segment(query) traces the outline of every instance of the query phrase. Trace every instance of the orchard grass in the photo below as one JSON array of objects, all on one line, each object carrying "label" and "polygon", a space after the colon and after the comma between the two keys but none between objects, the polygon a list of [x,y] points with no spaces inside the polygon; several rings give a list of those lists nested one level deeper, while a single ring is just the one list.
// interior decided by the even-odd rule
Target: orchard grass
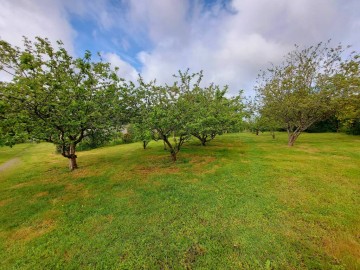
[{"label": "orchard grass", "polygon": [[17,145],[12,148],[0,148],[0,164],[16,156],[21,162],[0,172],[0,251],[1,269],[360,269],[360,196],[360,137],[337,134],[302,134],[292,148],[286,145],[287,134],[278,134],[274,141],[268,133],[258,135],[243,133],[220,135],[203,148],[197,140],[185,144],[179,153],[177,162],[173,163],[161,142],[151,142],[145,151],[140,143],[108,147],[78,153],[78,169],[69,173],[64,157],[55,153],[55,146],[46,143]]},{"label": "orchard grass", "polygon": [[18,156],[23,154],[27,149],[32,147],[32,145],[30,144],[18,144],[20,145],[16,145],[16,147],[11,147],[13,148],[7,147],[0,147],[0,166],[7,161],[11,160],[10,159],[18,157]]}]

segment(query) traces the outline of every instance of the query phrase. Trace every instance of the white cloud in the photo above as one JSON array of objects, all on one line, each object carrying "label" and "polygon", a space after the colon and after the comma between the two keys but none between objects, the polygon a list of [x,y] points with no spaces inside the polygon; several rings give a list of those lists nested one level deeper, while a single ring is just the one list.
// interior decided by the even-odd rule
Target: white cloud
[{"label": "white cloud", "polygon": [[131,0],[129,2],[129,12],[125,14],[128,21],[128,26],[131,31],[140,31],[146,33],[151,40],[163,43],[171,42],[175,39],[180,39],[188,34],[185,21],[189,8],[189,4],[187,1],[169,0],[149,0],[145,1]]},{"label": "white cloud", "polygon": [[107,30],[116,25],[120,18],[119,14],[119,10],[113,5],[111,5],[111,1],[107,0],[90,0],[92,1],[84,0],[75,0],[77,1],[69,0],[60,0],[68,12],[72,13],[71,14],[85,18],[88,20],[93,20],[101,30]]},{"label": "white cloud", "polygon": [[[231,92],[235,93],[240,89],[245,88],[248,94],[252,92],[252,86],[260,69],[268,67],[270,62],[279,62],[295,43],[302,45],[309,45],[332,38],[335,43],[342,41],[346,44],[353,44],[356,50],[360,50],[360,41],[358,37],[360,30],[359,0],[291,0],[234,0],[227,4],[227,8],[223,9],[223,1],[219,0],[215,5],[205,7],[205,0],[142,0],[115,1],[107,0],[96,0],[92,1],[82,0],[73,1],[69,0],[3,0],[0,12],[0,37],[16,45],[21,45],[22,35],[33,37],[37,35],[49,37],[52,42],[61,38],[73,54],[73,47],[76,34],[70,23],[69,16],[79,16],[94,23],[90,27],[98,26],[90,33],[99,40],[105,31],[108,38],[104,56],[105,60],[120,67],[120,76],[136,80],[137,72],[132,65],[131,57],[116,52],[116,48],[128,52],[133,52],[132,42],[136,41],[138,46],[144,46],[144,50],[138,53],[138,59],[142,65],[141,72],[144,78],[150,80],[155,78],[160,82],[169,82],[176,71],[190,68],[193,73],[203,69],[206,81],[224,85],[229,83]],[[117,47],[112,50],[109,45]],[[97,46],[95,40],[92,47]]]},{"label": "white cloud", "polygon": [[103,53],[102,56],[106,62],[109,62],[112,66],[113,68],[118,67],[119,69],[119,76],[128,80],[135,81],[136,81],[138,77],[138,73],[135,68],[128,63],[126,61],[122,60],[120,56],[114,53]]},{"label": "white cloud", "polygon": [[[35,36],[46,37],[53,43],[58,40],[62,40],[66,49],[68,49],[70,53],[74,53],[73,40],[75,36],[75,32],[68,21],[64,10],[59,1],[52,1],[40,0],[36,1],[20,0],[5,0],[1,2],[0,15],[0,39],[5,40],[11,44],[22,47],[23,43],[23,35],[33,40]],[[7,81],[11,80],[11,76],[4,72],[0,72],[0,80]]]},{"label": "white cloud", "polygon": [[65,43],[66,48],[70,50],[73,54],[73,40],[76,34],[72,28],[66,16],[66,13],[60,1],[52,0],[39,0],[35,1],[23,0],[1,0],[0,19],[0,38],[5,40],[15,45],[22,45],[22,36],[26,36],[32,39],[36,36],[46,37],[53,42],[60,39]]},{"label": "white cloud", "polygon": [[[216,5],[210,10],[203,12],[202,2],[196,1],[191,18],[184,10],[189,10],[188,2],[184,1],[176,1],[178,13],[173,15],[174,8],[170,7],[147,4],[135,9],[134,16],[142,18],[143,24],[147,25],[154,48],[150,51],[143,51],[137,56],[143,65],[141,72],[145,79],[157,78],[161,82],[168,82],[177,70],[189,68],[194,72],[204,70],[205,80],[219,84],[229,84],[231,93],[235,93],[240,89],[246,89],[248,94],[252,94],[252,86],[260,69],[268,67],[270,62],[279,62],[295,43],[302,45],[309,45],[332,38],[337,42],[343,40],[360,45],[356,34],[343,30],[358,27],[354,22],[360,15],[348,15],[341,1],[330,0],[300,0],[296,1],[280,0],[269,1],[265,0],[234,0],[231,7],[237,12],[227,12],[220,8],[220,4]],[[348,1],[347,9],[356,7],[356,1]]]}]

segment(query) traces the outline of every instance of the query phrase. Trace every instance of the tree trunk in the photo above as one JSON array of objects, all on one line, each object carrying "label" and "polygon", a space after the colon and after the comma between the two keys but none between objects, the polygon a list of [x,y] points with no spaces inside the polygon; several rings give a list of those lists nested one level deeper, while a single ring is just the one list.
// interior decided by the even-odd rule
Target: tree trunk
[{"label": "tree trunk", "polygon": [[75,144],[71,144],[69,150],[69,168],[72,172],[73,170],[78,168],[76,158],[77,160],[77,157],[75,153],[76,147],[76,145]]},{"label": "tree trunk", "polygon": [[143,143],[143,149],[146,149],[148,142],[144,140]]},{"label": "tree trunk", "polygon": [[206,146],[206,138],[202,138],[201,140],[201,144],[202,146]]},{"label": "tree trunk", "polygon": [[177,158],[176,154],[173,150],[171,153],[172,161],[175,162],[176,162]]},{"label": "tree trunk", "polygon": [[275,139],[275,132],[273,131],[271,131],[272,139]]},{"label": "tree trunk", "polygon": [[176,162],[177,158],[176,156],[177,152],[168,140],[166,136],[163,137],[164,145],[165,150],[168,147],[170,150],[171,157],[173,162]]},{"label": "tree trunk", "polygon": [[207,135],[202,135],[195,133],[191,134],[198,139],[200,140],[202,146],[205,146],[207,141]]},{"label": "tree trunk", "polygon": [[260,130],[256,129],[256,135],[259,135],[259,131]]},{"label": "tree trunk", "polygon": [[73,170],[78,168],[77,164],[76,157],[72,157],[70,158],[69,159],[69,168],[72,172]]},{"label": "tree trunk", "polygon": [[294,144],[296,140],[300,134],[300,133],[295,132],[293,133],[289,136],[288,145],[288,146],[292,147]]}]

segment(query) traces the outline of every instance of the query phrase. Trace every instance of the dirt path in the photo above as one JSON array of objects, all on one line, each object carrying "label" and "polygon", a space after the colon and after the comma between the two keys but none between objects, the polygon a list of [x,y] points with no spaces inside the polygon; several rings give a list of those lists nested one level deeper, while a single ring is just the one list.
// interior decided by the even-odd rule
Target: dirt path
[{"label": "dirt path", "polygon": [[18,164],[22,161],[18,158],[16,157],[14,158],[13,158],[0,165],[0,172],[1,172],[7,169],[8,168],[9,168],[16,165],[17,164]]}]

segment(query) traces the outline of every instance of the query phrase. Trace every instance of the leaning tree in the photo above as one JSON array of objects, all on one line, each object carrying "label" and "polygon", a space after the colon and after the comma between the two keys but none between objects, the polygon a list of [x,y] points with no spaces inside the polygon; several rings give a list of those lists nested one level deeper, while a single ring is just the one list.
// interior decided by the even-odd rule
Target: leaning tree
[{"label": "leaning tree", "polygon": [[[329,42],[322,43],[302,49],[296,46],[295,50],[287,54],[283,62],[279,65],[274,65],[259,75],[256,90],[261,106],[260,111],[262,115],[286,129],[288,133],[288,145],[292,147],[300,134],[316,122],[323,120],[334,114],[335,109],[333,105],[333,100],[336,95],[336,87],[334,87],[334,80],[341,71],[344,61],[342,58],[348,47],[338,46],[333,48],[329,46]],[[351,58],[353,54],[349,54]]]},{"label": "leaning tree", "polygon": [[13,46],[4,40],[0,40],[0,70],[12,76],[10,81],[1,83],[0,98],[7,115],[12,116],[6,121],[2,121],[1,125],[7,128],[5,124],[12,121],[14,126],[14,130],[19,130],[27,133],[32,138],[43,141],[51,142],[57,145],[63,156],[69,159],[70,170],[77,169],[76,154],[76,146],[86,137],[94,133],[113,129],[115,124],[121,122],[118,118],[122,108],[118,104],[122,97],[122,93],[126,91],[126,87],[117,74],[117,68],[114,72],[110,67],[110,64],[101,61],[94,62],[90,52],[86,51],[82,58],[73,58],[64,47],[61,41],[57,41],[57,46],[53,46],[47,39],[37,37],[34,43],[25,37],[23,48]]}]

